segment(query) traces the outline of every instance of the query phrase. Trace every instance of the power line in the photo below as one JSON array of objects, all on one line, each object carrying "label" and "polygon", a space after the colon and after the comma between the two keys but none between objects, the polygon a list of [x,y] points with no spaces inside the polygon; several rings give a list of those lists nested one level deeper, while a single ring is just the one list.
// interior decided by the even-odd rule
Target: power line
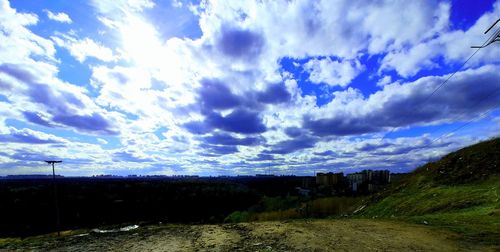
[{"label": "power line", "polygon": [[[500,87],[499,87],[494,90],[486,95],[478,99],[474,105],[469,107],[469,109],[472,109],[476,107],[482,103],[483,102],[487,100],[491,97],[495,95],[496,95],[497,92],[500,91]],[[431,134],[436,132],[440,129],[436,129],[427,133]],[[463,112],[459,114],[458,117],[460,117],[466,114],[467,113]]]},{"label": "power line", "polygon": [[[444,135],[448,135],[457,131],[463,128],[473,122],[476,118],[472,118],[463,124],[461,126],[457,127],[449,132],[445,133],[431,141],[428,145],[424,146],[424,148],[428,146],[438,140],[442,139]],[[486,115],[491,112],[500,107],[500,105],[498,105],[482,113],[478,116],[480,118]]]},{"label": "power line", "polygon": [[[455,128],[450,131],[446,132],[435,138],[426,144],[417,148],[422,149],[429,147],[435,142],[442,139],[442,138],[447,137],[451,134],[456,132],[460,130],[470,124],[477,118],[481,118],[491,112],[498,108],[500,108],[500,104],[498,105],[493,107],[482,113],[477,117],[472,118],[461,125]],[[381,161],[382,162],[391,161],[389,160],[393,157],[389,157]],[[500,88],[496,90],[496,91],[500,90]]]},{"label": "power line", "polygon": [[[500,26],[483,44],[482,46],[477,48],[467,59],[461,66],[450,75],[437,87],[431,92],[431,94],[426,97],[422,103],[423,104],[424,104],[429,101],[430,98],[442,87],[459,71],[480,51],[490,40],[496,34],[500,31]],[[392,133],[396,130],[396,126],[387,133],[382,136],[379,141],[379,144],[384,140],[386,136],[390,135]]]},{"label": "power line", "polygon": [[[430,141],[429,143],[423,146],[419,147],[420,149],[427,148],[435,142],[444,138],[450,136],[450,134],[454,133],[462,129],[473,122],[477,118],[481,118],[491,112],[500,107],[500,105],[497,105],[480,114],[478,117],[472,118],[461,125],[455,128],[450,131],[444,133]],[[484,46],[491,38],[491,37],[496,35],[500,30],[500,26],[487,41],[480,47],[463,63],[459,69],[458,69],[451,75],[431,93],[424,101],[424,103],[428,101],[431,97],[459,71],[480,49],[484,47]],[[488,94],[482,97],[475,103],[469,108],[474,108],[483,102],[496,94],[500,90],[500,86]],[[382,137],[378,144],[383,140],[385,136],[393,132],[397,128],[393,128],[390,132]],[[393,157],[389,157],[381,161],[384,162],[388,161]],[[432,132],[431,133],[437,132],[437,129]],[[460,116],[465,114],[463,111]]]}]

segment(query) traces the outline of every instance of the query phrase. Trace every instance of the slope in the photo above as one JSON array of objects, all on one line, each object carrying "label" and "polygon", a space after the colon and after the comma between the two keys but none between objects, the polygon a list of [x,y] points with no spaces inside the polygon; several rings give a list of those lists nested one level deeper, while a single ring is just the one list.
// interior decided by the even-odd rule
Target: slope
[{"label": "slope", "polygon": [[450,229],[460,234],[464,241],[485,244],[500,245],[500,137],[467,147],[447,155],[437,162],[429,163],[419,168],[390,190],[375,196],[370,204],[359,213],[362,216],[372,218],[388,218],[414,222]]}]

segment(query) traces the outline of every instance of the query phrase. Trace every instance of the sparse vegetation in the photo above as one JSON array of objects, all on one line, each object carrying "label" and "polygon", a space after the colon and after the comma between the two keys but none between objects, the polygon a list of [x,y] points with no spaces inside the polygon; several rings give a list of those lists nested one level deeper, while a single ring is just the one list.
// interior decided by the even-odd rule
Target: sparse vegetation
[{"label": "sparse vegetation", "polygon": [[500,138],[476,144],[447,155],[437,162],[427,164],[419,168],[415,172],[389,191],[375,196],[372,203],[367,206],[359,215],[363,217],[376,218],[391,218],[445,228],[459,233],[465,241],[493,244],[500,244]]},{"label": "sparse vegetation", "polygon": [[225,220],[225,222],[239,222],[262,221],[269,221],[304,218],[322,218],[330,216],[336,216],[350,214],[357,208],[358,208],[365,198],[366,197],[327,197],[314,199],[293,197],[264,197],[258,205],[252,207],[247,211],[236,211],[229,215]]}]

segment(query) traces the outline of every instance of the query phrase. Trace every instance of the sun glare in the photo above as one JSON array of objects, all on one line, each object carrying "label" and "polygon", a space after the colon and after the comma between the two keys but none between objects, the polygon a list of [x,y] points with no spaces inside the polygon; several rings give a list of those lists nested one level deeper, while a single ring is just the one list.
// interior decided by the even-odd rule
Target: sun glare
[{"label": "sun glare", "polygon": [[140,66],[147,67],[155,66],[159,65],[161,58],[162,46],[157,31],[152,25],[138,17],[134,16],[130,16],[120,27],[119,31],[122,39],[121,43],[124,55],[127,60],[131,61]]}]

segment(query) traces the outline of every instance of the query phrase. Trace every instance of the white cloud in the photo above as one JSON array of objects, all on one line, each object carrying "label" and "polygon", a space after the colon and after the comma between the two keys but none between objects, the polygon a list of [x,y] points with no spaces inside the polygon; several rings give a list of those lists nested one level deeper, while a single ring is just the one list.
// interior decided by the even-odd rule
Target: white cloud
[{"label": "white cloud", "polygon": [[[28,30],[39,21],[35,14],[18,13],[4,1],[0,0],[0,41],[0,88],[11,103],[1,102],[0,107],[9,109],[9,113],[0,113],[13,118],[23,118],[23,110],[35,111],[42,121],[62,115],[66,116],[50,125],[92,135],[119,131],[118,141],[123,145],[112,151],[103,150],[98,146],[70,142],[65,150],[58,151],[41,148],[36,153],[48,153],[67,158],[75,157],[99,160],[96,165],[84,164],[85,173],[99,173],[105,167],[116,169],[144,169],[148,166],[137,161],[152,161],[181,166],[184,173],[251,173],[263,163],[249,160],[285,141],[294,139],[285,133],[288,127],[302,127],[306,115],[313,120],[337,118],[347,120],[346,127],[354,128],[364,123],[377,125],[369,134],[391,127],[456,121],[456,116],[466,111],[467,99],[481,94],[457,84],[458,79],[485,84],[493,76],[484,72],[498,72],[496,65],[457,74],[446,93],[441,93],[431,102],[440,111],[428,110],[435,116],[427,117],[412,110],[422,96],[429,93],[445,76],[423,77],[408,83],[390,77],[384,72],[394,70],[401,76],[410,77],[425,69],[441,67],[442,62],[434,60],[442,54],[445,63],[454,63],[466,53],[462,36],[470,36],[469,31],[449,31],[449,2],[430,1],[396,2],[365,1],[361,2],[343,0],[329,1],[203,1],[196,9],[203,35],[200,39],[174,38],[164,41],[143,10],[155,7],[153,1],[93,1],[98,18],[117,39],[113,44],[91,37],[79,38],[76,33],[61,34],[56,32],[50,41]],[[216,157],[202,156],[201,140],[182,127],[185,122],[207,118],[206,111],[202,111],[199,91],[201,79],[218,79],[236,96],[243,97],[239,106],[258,114],[267,129],[265,133],[250,136],[265,138],[265,143],[254,146],[238,146],[239,153]],[[383,165],[383,157],[361,153],[357,158],[349,157],[347,153],[370,141],[338,136],[327,136],[312,143],[313,147],[278,156],[286,160],[275,166],[283,171],[287,169],[283,163],[305,170],[312,164],[320,168],[342,167],[342,162],[361,167],[368,167],[375,162]],[[347,88],[366,67],[362,61],[375,55],[385,55],[382,61],[369,65],[383,77],[373,79],[382,90],[370,95],[353,88],[328,94],[332,101],[319,107],[315,96],[303,94],[292,73],[284,72],[278,63],[285,57],[291,58],[295,67],[306,60],[302,66],[310,75],[309,81]],[[100,60],[91,66],[90,90],[59,80],[54,44],[67,49],[77,60],[85,64],[90,57]],[[254,96],[276,82],[285,85],[292,99],[284,103],[259,104]],[[419,137],[390,140],[394,145],[382,150],[396,152],[416,141]],[[395,161],[419,163],[426,154],[418,149],[399,157]],[[342,151],[345,156],[311,162],[317,151]],[[36,76],[36,83],[51,83],[40,88],[38,94],[47,94],[56,100],[33,94],[36,85],[23,84],[22,77]],[[496,14],[486,14],[474,27],[474,32],[487,23]],[[396,112],[411,114],[416,121],[401,122]],[[138,162],[112,163],[112,154]],[[494,51],[490,54],[482,55],[483,63],[498,60]],[[23,154],[17,145],[9,145],[9,161],[15,153]],[[105,125],[108,121],[112,127],[100,127],[88,121],[102,117],[107,120],[93,120]],[[224,117],[237,110],[232,108],[220,112]],[[244,134],[232,134],[235,138],[244,139]],[[472,110],[465,117],[473,117],[477,111]],[[77,120],[68,120],[66,113],[73,115]],[[106,140],[97,138],[98,144],[106,144]],[[458,107],[457,98],[465,105]],[[436,147],[437,152],[449,149]],[[418,115],[427,120],[417,120]],[[461,87],[468,92],[459,92]]]},{"label": "white cloud", "polygon": [[[402,83],[394,83],[384,86],[382,90],[374,93],[365,98],[359,90],[349,89],[345,91],[335,92],[333,100],[325,106],[313,109],[308,115],[311,119],[306,121],[305,127],[309,128],[319,135],[356,135],[381,131],[385,128],[395,128],[419,125],[434,125],[465,120],[476,117],[480,114],[494,107],[495,103],[499,96],[498,87],[496,80],[500,79],[498,65],[488,65],[477,69],[471,69],[459,72],[447,83],[446,90],[435,93],[431,98],[430,94],[449,76],[428,76],[420,78],[412,82]],[[480,90],[476,87],[481,84]]]},{"label": "white cloud", "polygon": [[64,13],[65,12],[54,13],[49,10],[44,10],[46,13],[48,18],[55,21],[63,23],[68,23],[68,24],[72,23],[72,21],[68,14]]},{"label": "white cloud", "polygon": [[7,0],[0,0],[0,32],[0,42],[0,62],[22,62],[27,60],[30,56],[35,55],[40,56],[46,59],[54,60],[55,49],[51,41],[35,34],[30,31],[28,27],[38,23],[38,18],[35,14],[27,13],[18,13],[15,9],[11,8]]},{"label": "white cloud", "polygon": [[[410,46],[405,48],[393,49],[384,57],[379,71],[394,70],[402,77],[410,77],[414,76],[423,69],[431,69],[439,67],[438,62],[440,56],[444,58],[445,64],[456,63],[460,64],[464,62],[473,54],[476,49],[469,48],[474,45],[482,45],[486,40],[490,34],[483,34],[486,29],[497,19],[500,14],[500,0],[494,4],[493,10],[485,14],[478,19],[472,27],[465,31],[459,30],[444,30],[431,39],[423,40],[418,43],[414,43]],[[468,62],[468,67],[491,63],[497,63],[500,50],[499,46],[491,46],[486,49],[481,50]],[[444,17],[449,15],[445,11]]]},{"label": "white cloud", "polygon": [[310,73],[309,80],[314,83],[325,83],[331,86],[337,86],[346,87],[360,72],[364,70],[364,68],[358,60],[343,61],[339,61],[333,60],[329,58],[323,59],[312,59],[304,64],[304,69]]},{"label": "white cloud", "polygon": [[387,75],[383,77],[377,81],[377,86],[382,87],[386,85],[391,83],[392,81],[392,77],[388,75]]},{"label": "white cloud", "polygon": [[79,39],[73,37],[68,35],[63,35],[61,36],[56,36],[52,37],[53,40],[58,46],[63,47],[68,49],[71,55],[75,57],[81,63],[85,61],[86,59],[91,57],[106,62],[114,61],[118,59],[111,49],[89,38]]},{"label": "white cloud", "polygon": [[101,138],[97,138],[97,142],[100,144],[104,145],[108,144],[108,141],[105,140]]}]

